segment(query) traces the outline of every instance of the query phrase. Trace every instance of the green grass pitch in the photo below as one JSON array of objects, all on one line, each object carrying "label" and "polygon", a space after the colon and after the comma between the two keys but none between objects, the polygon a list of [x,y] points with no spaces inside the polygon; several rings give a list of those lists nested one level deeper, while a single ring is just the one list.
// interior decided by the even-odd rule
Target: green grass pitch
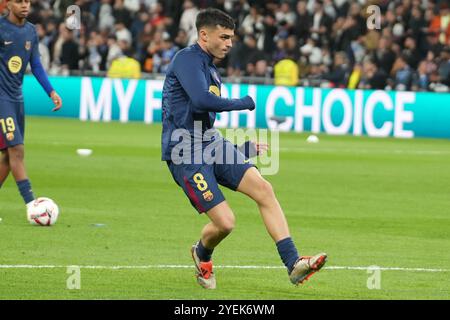
[{"label": "green grass pitch", "polygon": [[[450,299],[450,140],[417,139],[407,140],[320,136],[320,144],[306,144],[306,134],[281,133],[280,172],[266,178],[272,183],[289,222],[292,235],[301,253],[306,255],[324,251],[329,254],[328,267],[365,267],[374,265],[399,270],[381,270],[380,289],[369,290],[367,285],[370,274],[365,270],[327,268],[318,273],[302,286],[296,287],[290,284],[286,271],[281,268],[264,269],[216,268],[218,290],[206,291],[196,284],[189,250],[207,219],[195,212],[160,158],[160,125],[108,123],[86,123],[75,120],[28,117],[27,122],[26,147],[26,164],[35,195],[51,197],[60,205],[61,215],[56,225],[50,228],[30,226],[25,218],[25,209],[11,175],[0,191],[0,299]],[[214,264],[220,266],[282,266],[275,247],[265,230],[255,204],[242,195],[225,189],[225,194],[236,216],[236,229],[215,251]],[[144,269],[81,269],[81,289],[67,290],[67,265],[92,266],[154,266]],[[76,155],[76,148],[91,148],[94,152],[89,158]],[[159,268],[163,265],[190,267]],[[55,266],[55,268],[37,268],[37,266]],[[29,264],[32,268],[18,268]]]}]

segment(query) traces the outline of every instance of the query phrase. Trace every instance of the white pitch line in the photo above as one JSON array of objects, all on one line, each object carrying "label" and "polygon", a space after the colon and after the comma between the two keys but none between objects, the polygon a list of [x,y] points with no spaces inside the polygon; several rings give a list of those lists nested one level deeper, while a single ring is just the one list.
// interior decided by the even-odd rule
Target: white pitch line
[{"label": "white pitch line", "polygon": [[305,147],[299,147],[295,148],[291,147],[279,148],[279,151],[284,152],[304,153],[311,152],[322,152],[335,153],[333,152],[342,153],[365,154],[391,154],[414,155],[449,155],[450,151],[442,150],[389,150],[367,149],[329,148],[317,147],[313,146],[309,148]]},{"label": "white pitch line", "polygon": [[[91,265],[0,265],[0,269],[52,269],[59,268],[78,267],[81,269],[98,269],[109,270],[132,269],[189,269],[194,267],[191,265],[152,265],[130,266],[113,266]],[[394,267],[387,267],[369,266],[365,267],[353,266],[330,266],[323,268],[329,270],[360,270],[364,271],[369,270],[394,271],[417,272],[450,272],[450,269],[428,268],[416,268]],[[220,265],[214,267],[220,269],[283,269],[286,267],[279,266],[233,265]]]}]

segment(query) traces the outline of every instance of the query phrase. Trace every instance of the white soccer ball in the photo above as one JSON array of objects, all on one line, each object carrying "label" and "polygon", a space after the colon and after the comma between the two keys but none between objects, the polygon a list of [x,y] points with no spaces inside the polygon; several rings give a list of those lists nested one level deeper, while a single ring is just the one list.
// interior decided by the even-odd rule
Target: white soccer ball
[{"label": "white soccer ball", "polygon": [[46,226],[50,226],[55,224],[57,220],[59,213],[59,209],[55,202],[51,199],[43,197],[39,197],[33,201],[32,205],[27,209],[27,217],[29,222],[33,225]]},{"label": "white soccer ball", "polygon": [[312,135],[308,136],[308,137],[306,141],[308,142],[306,143],[317,143],[319,142],[319,138],[315,135]]}]

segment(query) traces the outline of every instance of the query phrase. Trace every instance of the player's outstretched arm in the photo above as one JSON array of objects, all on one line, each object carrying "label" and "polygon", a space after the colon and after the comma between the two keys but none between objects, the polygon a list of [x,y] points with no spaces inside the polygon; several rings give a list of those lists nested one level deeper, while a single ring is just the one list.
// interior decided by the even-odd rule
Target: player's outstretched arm
[{"label": "player's outstretched arm", "polygon": [[189,96],[197,112],[217,112],[239,110],[255,110],[255,104],[250,95],[240,99],[227,99],[217,96],[209,91],[206,79],[206,72],[210,72],[205,70],[201,57],[195,54],[187,54],[176,57],[174,61],[174,71],[182,86]]}]

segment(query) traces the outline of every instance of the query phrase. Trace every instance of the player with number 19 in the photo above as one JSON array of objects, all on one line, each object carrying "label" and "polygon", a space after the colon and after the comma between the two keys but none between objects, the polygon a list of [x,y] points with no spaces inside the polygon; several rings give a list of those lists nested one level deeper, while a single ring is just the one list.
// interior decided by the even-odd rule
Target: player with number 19
[{"label": "player with number 19", "polygon": [[53,111],[59,110],[62,105],[62,100],[50,84],[48,77],[41,63],[38,49],[39,41],[35,26],[25,20],[30,10],[31,0],[7,0],[7,7],[9,11],[8,16],[0,17],[0,137],[0,189],[11,171],[27,208],[31,207],[35,198],[26,171],[24,163],[24,133],[25,119],[22,86],[24,75],[29,62],[32,72],[53,102],[55,106]]}]

